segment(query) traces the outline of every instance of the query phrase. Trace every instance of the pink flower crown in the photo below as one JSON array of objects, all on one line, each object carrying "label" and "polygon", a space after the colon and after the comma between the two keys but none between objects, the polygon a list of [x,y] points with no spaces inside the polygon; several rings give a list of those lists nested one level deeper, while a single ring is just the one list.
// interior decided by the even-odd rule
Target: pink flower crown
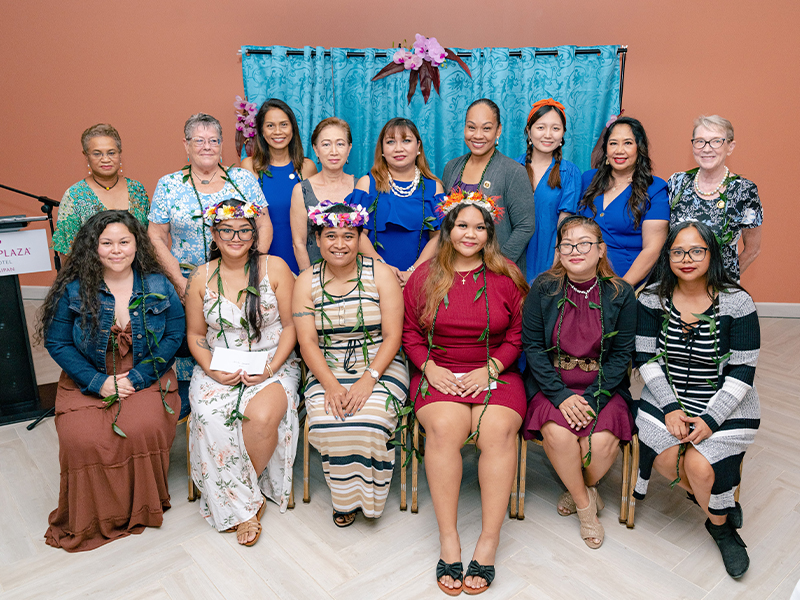
[{"label": "pink flower crown", "polygon": [[[369,215],[367,210],[359,204],[354,206],[342,201],[323,200],[319,204],[308,209],[308,217],[311,222],[318,226],[327,227],[361,227],[369,221]],[[323,212],[327,209],[338,204],[343,205],[351,209],[351,212],[341,213],[335,213]]]},{"label": "pink flower crown", "polygon": [[454,188],[449,195],[445,196],[443,200],[436,208],[437,211],[442,218],[457,206],[461,204],[469,204],[483,209],[489,213],[496,224],[503,217],[504,208],[499,206],[497,203],[499,196],[484,196],[480,191],[470,192],[465,192],[458,188]]},{"label": "pink flower crown", "polygon": [[260,208],[248,202],[236,206],[224,205],[225,199],[223,201],[206,209],[203,215],[206,222],[212,225],[224,220],[233,219],[253,219],[261,214]]}]

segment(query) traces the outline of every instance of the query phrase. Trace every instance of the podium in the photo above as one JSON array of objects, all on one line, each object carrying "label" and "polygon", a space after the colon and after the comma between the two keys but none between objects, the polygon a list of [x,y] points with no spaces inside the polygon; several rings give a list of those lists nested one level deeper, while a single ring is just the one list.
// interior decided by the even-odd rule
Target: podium
[{"label": "podium", "polygon": [[36,418],[41,412],[41,405],[34,368],[19,278],[19,274],[52,270],[46,230],[19,231],[30,222],[44,220],[48,217],[0,216],[0,308],[0,397],[0,425]]}]

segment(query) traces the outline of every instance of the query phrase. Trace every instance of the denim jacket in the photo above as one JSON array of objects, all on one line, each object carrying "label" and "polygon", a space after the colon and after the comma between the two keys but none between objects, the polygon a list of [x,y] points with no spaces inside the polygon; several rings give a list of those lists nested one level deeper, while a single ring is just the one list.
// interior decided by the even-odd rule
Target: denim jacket
[{"label": "denim jacket", "polygon": [[[99,291],[100,299],[99,324],[95,334],[91,337],[89,331],[84,331],[81,324],[81,303],[78,279],[68,283],[56,307],[54,316],[46,334],[45,347],[56,362],[79,387],[84,394],[91,393],[99,396],[101,387],[107,378],[106,369],[106,354],[115,314],[115,299],[103,283]],[[182,343],[186,331],[183,307],[171,283],[163,275],[151,274],[145,277],[147,292],[163,295],[164,299],[157,299],[151,296],[130,311],[132,338],[133,367],[127,376],[135,390],[139,391],[152,385],[156,380],[152,362],[141,362],[151,357],[147,344],[142,306],[145,304],[147,327],[153,334],[150,338],[154,356],[164,360],[155,359],[154,363],[160,377],[173,365],[175,352]],[[130,305],[142,297],[142,281],[138,271],[134,270],[134,282]]]}]

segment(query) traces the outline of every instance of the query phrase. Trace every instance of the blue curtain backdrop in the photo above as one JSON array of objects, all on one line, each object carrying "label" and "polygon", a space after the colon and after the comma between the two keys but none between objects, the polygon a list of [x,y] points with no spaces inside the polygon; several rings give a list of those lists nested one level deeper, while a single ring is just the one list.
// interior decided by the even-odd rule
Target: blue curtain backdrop
[{"label": "blue curtain backdrop", "polygon": [[[532,102],[551,96],[566,106],[567,126],[564,156],[583,170],[589,169],[592,148],[609,117],[619,112],[619,89],[620,67],[616,46],[591,47],[600,54],[576,54],[577,46],[565,46],[545,49],[529,48],[487,48],[470,50],[471,56],[462,58],[472,72],[472,79],[454,62],[448,61],[440,68],[441,80],[440,95],[433,90],[426,105],[418,88],[409,106],[407,101],[408,72],[391,75],[376,82],[370,79],[391,60],[395,50],[331,48],[327,56],[324,47],[305,47],[302,51],[281,46],[264,47],[242,46],[243,88],[248,100],[260,106],[267,98],[276,97],[286,101],[296,114],[306,155],[316,160],[309,140],[314,127],[322,119],[333,115],[348,121],[353,135],[353,146],[347,171],[357,176],[366,174],[372,165],[377,137],[386,120],[400,116],[413,120],[420,131],[426,154],[434,172],[440,176],[447,161],[468,151],[462,138],[466,107],[475,99],[487,96],[500,106],[503,129],[498,149],[514,159],[525,151],[524,127]],[[536,56],[537,50],[557,51],[557,55]],[[247,53],[252,50],[270,50],[270,54]],[[348,52],[357,52],[363,56],[347,56]],[[385,57],[375,57],[376,53],[386,53]],[[512,57],[509,52],[522,53]]]}]

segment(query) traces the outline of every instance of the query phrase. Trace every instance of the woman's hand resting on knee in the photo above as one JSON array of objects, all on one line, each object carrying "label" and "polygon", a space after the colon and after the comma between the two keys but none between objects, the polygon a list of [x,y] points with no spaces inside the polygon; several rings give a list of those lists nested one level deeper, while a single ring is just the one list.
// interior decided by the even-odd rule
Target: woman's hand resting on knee
[{"label": "woman's hand resting on knee", "polygon": [[689,426],[682,419],[682,417],[687,417],[682,409],[678,409],[665,414],[665,425],[668,432],[672,435],[682,441],[689,433]]},{"label": "woman's hand resting on knee", "polygon": [[344,420],[344,412],[343,407],[345,403],[348,391],[344,386],[337,382],[335,384],[325,389],[324,406],[326,414],[332,414],[340,420]]},{"label": "woman's hand resting on knee", "polygon": [[702,418],[698,417],[688,417],[682,414],[680,418],[687,428],[692,424],[694,425],[694,429],[681,439],[680,440],[681,443],[690,443],[697,444],[711,436],[712,432],[710,428]]},{"label": "woman's hand resting on knee", "polygon": [[573,394],[561,403],[558,407],[564,417],[571,428],[577,431],[586,427],[594,417],[594,412],[586,399],[579,395]]},{"label": "woman's hand resting on knee", "polygon": [[431,386],[441,393],[456,396],[460,396],[465,389],[463,383],[448,369],[435,365],[432,361],[428,361],[425,371],[425,376]]}]

